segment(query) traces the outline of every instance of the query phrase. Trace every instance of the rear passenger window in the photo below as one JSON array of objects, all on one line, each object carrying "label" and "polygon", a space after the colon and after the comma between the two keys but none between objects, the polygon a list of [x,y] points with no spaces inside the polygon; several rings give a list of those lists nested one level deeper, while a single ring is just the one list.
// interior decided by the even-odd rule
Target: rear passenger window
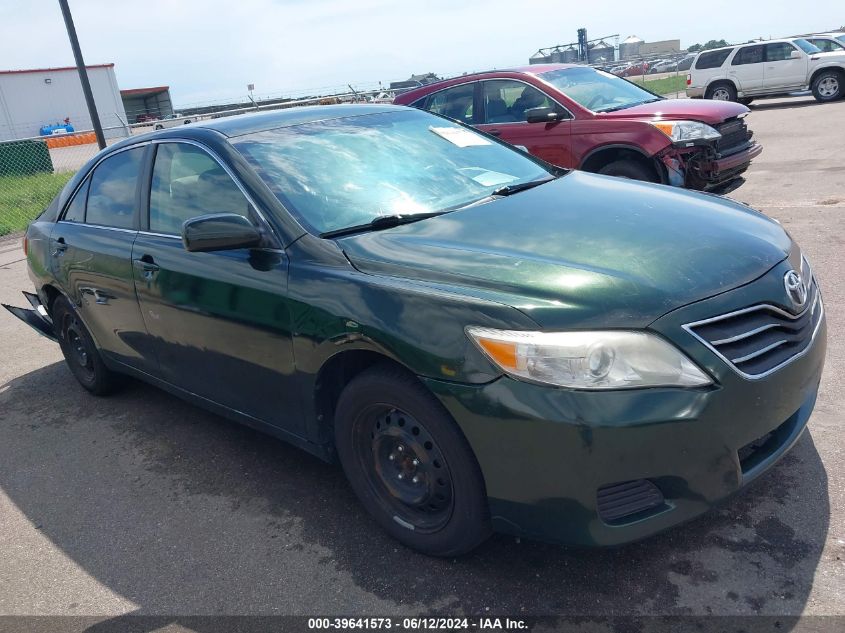
[{"label": "rear passenger window", "polygon": [[429,111],[449,117],[465,123],[473,123],[473,113],[474,83],[470,83],[443,90],[431,95],[425,109]]},{"label": "rear passenger window", "polygon": [[136,205],[136,187],[143,154],[145,148],[140,147],[118,153],[106,159],[96,167],[90,180],[87,205],[86,223],[118,228],[132,228],[134,224],[134,213]]},{"label": "rear passenger window", "polygon": [[725,49],[706,52],[700,54],[695,64],[695,69],[709,69],[721,67],[733,49]]},{"label": "rear passenger window", "polygon": [[763,62],[763,45],[757,46],[750,46],[739,49],[731,64],[733,65],[743,65]]},{"label": "rear passenger window", "polygon": [[150,195],[149,228],[151,232],[179,235],[186,220],[202,215],[216,213],[234,213],[250,218],[249,203],[236,184],[222,167],[202,149],[186,143],[163,143],[158,146],[155,161]]},{"label": "rear passenger window", "polygon": [[67,208],[63,220],[70,222],[77,222],[81,223],[85,221],[85,211],[86,203],[90,181],[90,179],[86,179],[82,185],[77,191]]}]

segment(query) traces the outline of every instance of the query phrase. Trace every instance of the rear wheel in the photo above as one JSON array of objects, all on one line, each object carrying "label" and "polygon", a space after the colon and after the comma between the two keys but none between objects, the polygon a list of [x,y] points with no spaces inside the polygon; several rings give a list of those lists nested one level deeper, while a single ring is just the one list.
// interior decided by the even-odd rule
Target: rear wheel
[{"label": "rear wheel", "polygon": [[71,371],[81,385],[91,393],[101,396],[111,394],[120,383],[121,376],[106,368],[89,332],[68,300],[63,297],[58,297],[53,304],[52,316],[61,350]]},{"label": "rear wheel", "polygon": [[843,96],[843,74],[835,70],[827,70],[820,72],[813,81],[811,88],[814,98],[820,102],[827,102],[837,100]]},{"label": "rear wheel", "polygon": [[650,182],[657,182],[656,173],[648,166],[644,162],[630,159],[622,159],[610,163],[599,169],[598,173],[600,174],[625,178]]},{"label": "rear wheel", "polygon": [[721,82],[713,85],[708,88],[706,94],[706,98],[714,100],[733,101],[737,101],[737,95],[735,87],[731,84],[726,82]]},{"label": "rear wheel", "polygon": [[350,382],[341,394],[336,410],[335,437],[338,456],[353,489],[367,510],[389,534],[409,547],[434,556],[455,556],[472,550],[487,538],[491,532],[485,487],[478,464],[467,441],[440,402],[413,376],[391,366],[378,366],[364,372]]}]

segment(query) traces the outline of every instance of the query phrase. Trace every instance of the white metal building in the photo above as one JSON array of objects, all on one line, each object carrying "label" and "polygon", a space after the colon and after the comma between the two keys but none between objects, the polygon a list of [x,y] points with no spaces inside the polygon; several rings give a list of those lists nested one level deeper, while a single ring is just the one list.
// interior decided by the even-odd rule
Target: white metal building
[{"label": "white metal building", "polygon": [[[67,118],[76,131],[87,131],[93,128],[76,67],[64,67],[26,70],[0,70],[0,141],[37,137],[42,126],[60,123]],[[89,80],[106,138],[129,136],[126,115],[114,71],[114,64],[87,65]]]}]

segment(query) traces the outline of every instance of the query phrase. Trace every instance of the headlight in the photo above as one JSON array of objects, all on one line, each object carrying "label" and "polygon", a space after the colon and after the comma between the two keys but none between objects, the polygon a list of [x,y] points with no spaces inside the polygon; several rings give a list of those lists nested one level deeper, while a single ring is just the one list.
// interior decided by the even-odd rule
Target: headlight
[{"label": "headlight", "polygon": [[510,331],[476,327],[466,327],[467,334],[491,361],[512,377],[540,383],[579,389],[612,389],[659,386],[693,387],[711,384],[712,380],[679,350],[658,336],[638,331],[597,331],[541,332]]},{"label": "headlight", "polygon": [[675,142],[679,142],[701,140],[713,140],[721,138],[721,134],[712,127],[703,123],[696,121],[658,121],[650,123],[660,130]]}]

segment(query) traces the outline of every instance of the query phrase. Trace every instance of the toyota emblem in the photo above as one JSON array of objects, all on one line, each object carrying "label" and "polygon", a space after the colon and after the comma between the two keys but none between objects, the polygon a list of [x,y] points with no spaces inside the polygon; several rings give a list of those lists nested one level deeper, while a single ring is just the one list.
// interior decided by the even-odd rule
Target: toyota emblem
[{"label": "toyota emblem", "polygon": [[787,294],[796,309],[802,308],[805,304],[807,300],[807,289],[800,273],[791,270],[785,274],[784,283]]}]

